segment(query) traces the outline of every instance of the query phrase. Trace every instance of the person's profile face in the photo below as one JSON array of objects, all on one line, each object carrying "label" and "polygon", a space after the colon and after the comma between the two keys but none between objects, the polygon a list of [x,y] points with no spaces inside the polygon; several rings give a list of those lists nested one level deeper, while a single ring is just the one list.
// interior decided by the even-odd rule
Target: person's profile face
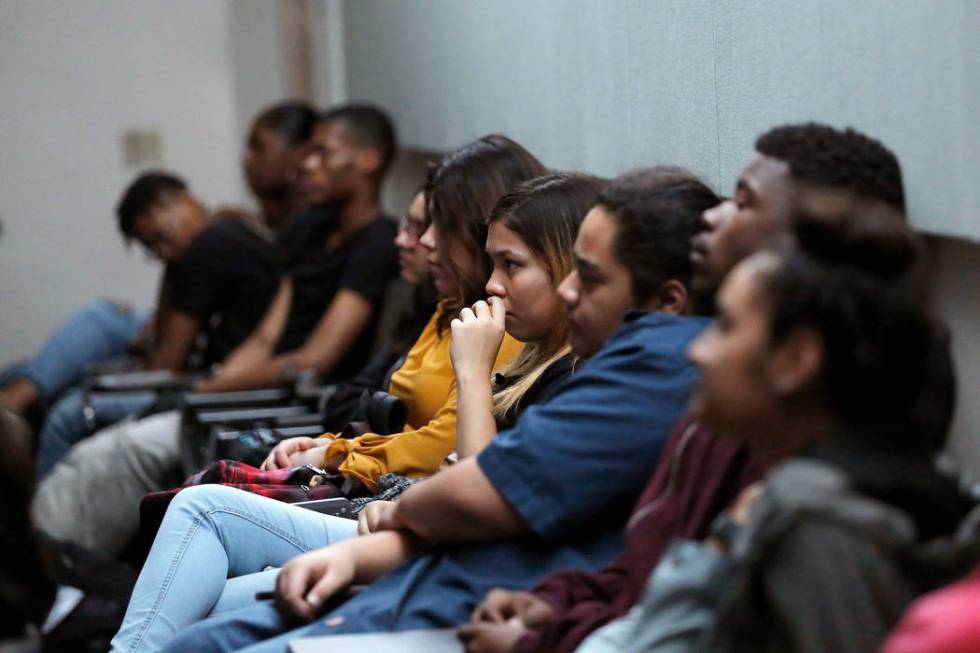
[{"label": "person's profile face", "polygon": [[630,271],[615,258],[614,247],[616,228],[615,218],[600,204],[590,210],[581,224],[574,247],[576,267],[559,285],[559,294],[565,304],[569,326],[569,340],[573,352],[580,357],[593,356],[621,325],[626,313],[633,303]]},{"label": "person's profile face", "polygon": [[700,295],[715,294],[726,275],[742,260],[788,232],[794,193],[794,187],[788,165],[783,161],[770,157],[759,155],[743,170],[738,180],[734,197],[705,212],[702,217],[706,229],[693,238],[691,258],[694,270],[692,289]]},{"label": "person's profile face", "polygon": [[291,155],[291,149],[283,136],[257,123],[250,132],[242,162],[244,175],[251,191],[258,197],[281,192],[288,186],[288,173],[290,166],[295,164]]},{"label": "person's profile face", "polygon": [[490,225],[486,246],[486,251],[492,263],[492,273],[486,285],[487,295],[499,297],[502,301],[506,316],[505,327],[507,332],[518,341],[525,342],[546,341],[553,332],[562,315],[563,306],[552,278],[552,273],[546,261],[532,250],[517,233],[499,220]]},{"label": "person's profile face", "polygon": [[353,194],[357,178],[356,161],[358,151],[347,136],[342,121],[336,120],[318,124],[313,133],[310,143],[301,163],[301,187],[312,205],[322,205],[345,200]]},{"label": "person's profile face", "polygon": [[424,193],[418,192],[414,198],[407,213],[399,219],[398,232],[395,242],[399,255],[400,276],[409,283],[416,284],[426,279],[429,275],[428,251],[421,243],[421,239],[428,227],[428,222],[426,217]]},{"label": "person's profile face", "polygon": [[757,426],[775,407],[775,398],[766,374],[766,360],[768,349],[768,311],[762,295],[760,263],[755,255],[736,266],[724,281],[717,298],[717,319],[690,344],[687,355],[700,373],[691,402],[691,413],[705,426],[747,441],[760,432]]},{"label": "person's profile face", "polygon": [[179,259],[188,246],[200,232],[205,222],[204,208],[188,193],[182,193],[152,207],[133,222],[133,236],[146,250],[150,255],[169,263]]}]

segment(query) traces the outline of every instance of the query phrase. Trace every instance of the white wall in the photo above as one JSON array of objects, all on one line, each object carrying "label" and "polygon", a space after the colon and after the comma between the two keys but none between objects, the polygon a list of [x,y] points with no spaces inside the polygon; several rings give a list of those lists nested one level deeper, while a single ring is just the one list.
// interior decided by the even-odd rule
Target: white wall
[{"label": "white wall", "polygon": [[0,242],[0,363],[29,353],[76,307],[98,294],[125,299],[144,306],[151,304],[159,267],[149,264],[137,248],[125,252],[115,226],[114,208],[121,191],[136,173],[122,164],[120,134],[125,127],[156,127],[162,134],[163,166],[178,171],[207,202],[216,203],[245,199],[238,166],[239,149],[228,0],[101,0],[97,2],[32,1],[0,3],[0,211],[6,227]]}]

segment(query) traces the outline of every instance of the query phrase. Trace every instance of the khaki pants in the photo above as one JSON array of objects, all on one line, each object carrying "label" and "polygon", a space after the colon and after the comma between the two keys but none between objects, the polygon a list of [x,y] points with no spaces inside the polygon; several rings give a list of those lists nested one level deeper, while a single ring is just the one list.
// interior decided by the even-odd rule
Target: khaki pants
[{"label": "khaki pants", "polygon": [[40,483],[32,508],[32,515],[36,525],[55,539],[72,542],[113,558],[122,552],[136,534],[139,527],[139,504],[144,494],[179,485],[182,480],[180,464],[180,411],[170,411],[139,420],[130,419],[103,430],[73,447],[68,455]]}]

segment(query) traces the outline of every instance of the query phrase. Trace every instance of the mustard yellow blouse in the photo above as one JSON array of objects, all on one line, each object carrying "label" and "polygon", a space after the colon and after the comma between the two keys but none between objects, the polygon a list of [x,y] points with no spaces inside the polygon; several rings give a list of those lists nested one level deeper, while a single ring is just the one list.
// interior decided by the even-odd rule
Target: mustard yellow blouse
[{"label": "mustard yellow blouse", "polygon": [[[444,460],[456,447],[456,427],[457,391],[450,353],[451,333],[447,327],[440,333],[438,323],[441,312],[439,308],[409,352],[404,364],[392,377],[389,392],[405,401],[408,411],[405,429],[400,433],[391,435],[365,434],[353,439],[335,439],[334,433],[320,436],[333,439],[326,451],[325,460],[342,453],[346,457],[339,467],[340,472],[357,478],[373,491],[380,476],[386,473],[397,473],[412,477],[433,475]],[[521,344],[506,333],[493,368],[498,369],[511,360],[521,348]]]}]

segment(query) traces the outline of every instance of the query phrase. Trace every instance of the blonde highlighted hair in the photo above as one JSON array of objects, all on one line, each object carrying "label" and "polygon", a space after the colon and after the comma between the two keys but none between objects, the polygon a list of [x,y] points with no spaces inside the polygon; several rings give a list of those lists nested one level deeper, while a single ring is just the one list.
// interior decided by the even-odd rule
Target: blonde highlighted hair
[{"label": "blonde highlighted hair", "polygon": [[[571,272],[574,266],[573,246],[579,226],[588,211],[595,205],[602,183],[600,179],[584,175],[562,173],[548,175],[518,184],[499,200],[489,218],[488,225],[498,221],[518,235],[528,247],[548,268],[555,291],[562,280]],[[555,319],[552,331],[546,340],[525,343],[518,355],[500,371],[501,375],[516,380],[493,394],[493,413],[498,419],[513,415],[522,399],[551,365],[569,353],[567,320],[563,311]]]}]

